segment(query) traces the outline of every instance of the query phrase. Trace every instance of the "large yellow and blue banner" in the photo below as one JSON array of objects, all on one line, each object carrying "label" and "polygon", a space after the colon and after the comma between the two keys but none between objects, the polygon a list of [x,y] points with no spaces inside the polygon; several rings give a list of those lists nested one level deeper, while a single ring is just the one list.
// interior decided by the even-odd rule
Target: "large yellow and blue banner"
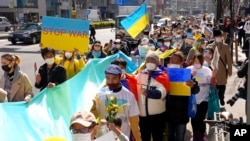
[{"label": "large yellow and blue banner", "polygon": [[121,21],[122,26],[123,26],[132,38],[136,38],[137,35],[146,27],[149,22],[149,20],[147,10],[146,2],[143,2],[140,7],[131,14],[128,17]]},{"label": "large yellow and blue banner", "polygon": [[59,136],[71,141],[71,135],[69,130],[70,120],[71,116],[77,111],[82,110],[90,110],[92,104],[92,100],[95,96],[99,89],[103,83],[105,78],[104,70],[114,59],[119,58],[124,58],[128,62],[127,71],[129,74],[136,70],[135,64],[126,55],[121,52],[113,55],[102,59],[91,59],[86,65],[85,69],[84,69],[72,78],[68,80],[62,84],[52,88],[45,89],[41,92],[35,95],[35,97],[28,104],[24,102],[0,103],[0,141],[41,141],[49,137],[55,136]]},{"label": "large yellow and blue banner", "polygon": [[171,95],[178,96],[190,96],[191,94],[191,89],[190,87],[186,85],[186,81],[191,79],[191,69],[179,68],[166,68],[167,72],[170,82],[170,90],[169,94]]},{"label": "large yellow and blue banner", "polygon": [[51,47],[55,49],[56,50],[63,50],[72,51],[76,49],[78,49],[78,51],[82,53],[88,51],[89,39],[89,23],[87,20],[83,20],[64,18],[44,16],[43,15],[42,23],[41,44],[41,48],[47,47]]}]

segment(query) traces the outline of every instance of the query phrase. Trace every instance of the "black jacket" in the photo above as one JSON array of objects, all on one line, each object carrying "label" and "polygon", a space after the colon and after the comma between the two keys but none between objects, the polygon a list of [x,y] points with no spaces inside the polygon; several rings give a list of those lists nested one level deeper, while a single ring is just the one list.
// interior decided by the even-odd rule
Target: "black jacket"
[{"label": "black jacket", "polygon": [[41,81],[40,84],[35,83],[35,87],[38,88],[40,88],[40,92],[41,91],[45,88],[46,88],[49,82],[55,83],[57,85],[63,83],[65,80],[66,82],[66,72],[65,68],[61,66],[54,63],[52,68],[48,70],[47,65],[46,63],[42,65],[39,69],[39,73],[41,77]]},{"label": "black jacket", "polygon": [[[189,122],[188,109],[189,96],[177,96],[169,95],[168,93],[167,100],[166,109],[167,121],[172,123],[185,124]],[[191,87],[191,93],[193,94],[197,94],[200,90],[197,81],[193,79],[194,85],[192,89]]]}]

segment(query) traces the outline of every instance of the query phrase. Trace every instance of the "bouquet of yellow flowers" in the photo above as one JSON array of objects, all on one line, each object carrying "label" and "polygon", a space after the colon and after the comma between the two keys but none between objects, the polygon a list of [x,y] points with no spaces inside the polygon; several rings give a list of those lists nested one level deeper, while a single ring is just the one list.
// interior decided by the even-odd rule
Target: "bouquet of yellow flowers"
[{"label": "bouquet of yellow flowers", "polygon": [[118,105],[117,100],[117,98],[113,96],[108,97],[106,94],[106,110],[108,114],[107,119],[109,122],[114,122],[114,121],[116,118],[117,114],[119,111],[119,109],[129,104],[127,103],[120,105]]}]

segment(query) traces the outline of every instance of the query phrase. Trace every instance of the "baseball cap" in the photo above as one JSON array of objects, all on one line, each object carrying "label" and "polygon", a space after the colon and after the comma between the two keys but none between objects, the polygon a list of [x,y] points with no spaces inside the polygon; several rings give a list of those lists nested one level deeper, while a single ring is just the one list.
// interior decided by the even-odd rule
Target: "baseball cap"
[{"label": "baseball cap", "polygon": [[122,73],[122,72],[121,68],[117,65],[112,64],[108,66],[105,70],[105,74],[110,74],[121,75]]},{"label": "baseball cap", "polygon": [[76,113],[72,116],[70,123],[70,128],[73,124],[77,123],[80,124],[85,127],[89,127],[93,124],[91,123],[96,123],[96,119],[93,113],[85,111],[81,111]]}]

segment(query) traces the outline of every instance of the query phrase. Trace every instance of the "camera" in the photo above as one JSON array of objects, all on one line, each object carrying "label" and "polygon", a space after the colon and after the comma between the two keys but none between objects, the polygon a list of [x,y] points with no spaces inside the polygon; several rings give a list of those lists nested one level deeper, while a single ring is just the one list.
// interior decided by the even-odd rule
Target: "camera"
[{"label": "camera", "polygon": [[247,95],[245,88],[241,87],[239,88],[238,89],[238,93],[235,94],[232,98],[227,101],[227,105],[228,104],[231,106],[233,106],[235,103],[239,98],[246,99],[246,95]]}]

